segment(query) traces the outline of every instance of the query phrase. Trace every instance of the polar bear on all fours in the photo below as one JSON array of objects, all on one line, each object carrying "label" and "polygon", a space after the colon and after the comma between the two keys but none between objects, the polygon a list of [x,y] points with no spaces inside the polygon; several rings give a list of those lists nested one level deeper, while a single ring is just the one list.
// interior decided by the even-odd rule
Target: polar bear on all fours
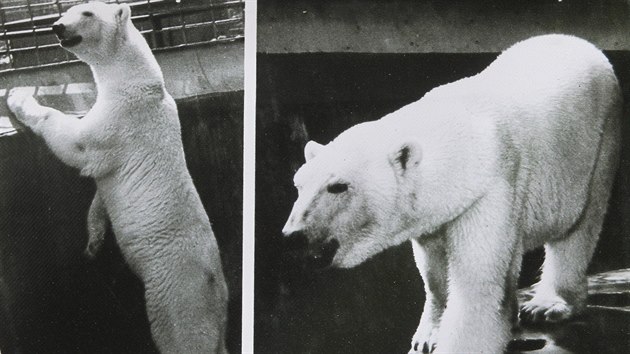
[{"label": "polar bear on all fours", "polygon": [[412,342],[411,352],[470,353],[502,353],[510,337],[510,329],[517,319],[518,310],[515,293],[523,252],[544,244],[546,255],[542,275],[533,299],[521,307],[521,316],[533,321],[562,321],[584,309],[586,293],[585,273],[601,229],[617,165],[620,140],[621,97],[618,82],[606,57],[590,43],[567,35],[546,35],[525,40],[508,49],[480,74],[436,88],[417,101],[376,121],[360,124],[345,131],[325,147],[310,141],[305,148],[306,161],[293,178],[299,194],[283,231],[287,235],[304,234],[309,240],[311,253],[338,267],[353,267],[378,252],[411,239],[416,262],[424,281],[427,298],[420,323]]},{"label": "polar bear on all fours", "polygon": [[43,138],[52,151],[65,163],[79,169],[83,175],[92,177],[96,180],[97,191],[88,216],[89,238],[88,253],[95,253],[101,244],[107,217],[111,222],[114,234],[126,261],[144,283],[147,312],[154,341],[161,353],[225,353],[224,336],[227,317],[227,292],[218,249],[209,221],[186,167],[177,110],[174,100],[165,90],[162,73],[145,40],[132,23],[128,6],[94,2],[73,7],[54,24],[53,30],[59,38],[62,46],[90,65],[97,87],[98,95],[95,104],[85,117],[80,120],[39,104],[22,90],[12,90],[7,103],[18,119]]}]

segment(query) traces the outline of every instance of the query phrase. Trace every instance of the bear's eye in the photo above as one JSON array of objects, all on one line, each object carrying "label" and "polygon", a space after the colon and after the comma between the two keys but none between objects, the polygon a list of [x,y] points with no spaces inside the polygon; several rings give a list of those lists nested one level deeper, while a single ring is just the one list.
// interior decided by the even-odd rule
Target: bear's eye
[{"label": "bear's eye", "polygon": [[346,183],[335,183],[327,186],[327,191],[330,193],[335,194],[339,194],[347,191],[348,189],[348,184]]},{"label": "bear's eye", "polygon": [[93,13],[89,11],[86,11],[82,12],[82,15],[86,17],[92,17],[93,15]]}]

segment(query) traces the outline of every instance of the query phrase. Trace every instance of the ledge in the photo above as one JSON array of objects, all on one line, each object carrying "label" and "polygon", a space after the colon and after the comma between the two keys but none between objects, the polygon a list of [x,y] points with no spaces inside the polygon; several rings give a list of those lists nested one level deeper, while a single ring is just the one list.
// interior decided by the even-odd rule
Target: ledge
[{"label": "ledge", "polygon": [[[175,50],[160,51],[155,54],[163,72],[167,89],[176,100],[225,92],[243,91],[244,72],[243,68],[244,56],[243,41],[232,43],[179,48]],[[51,106],[69,113],[80,113],[88,110],[93,104],[96,94],[91,72],[88,66],[82,63],[72,63],[57,66],[8,72],[0,74],[3,82],[0,92],[0,136],[11,135],[16,133],[8,117],[8,110],[6,106],[6,96],[10,88],[19,87],[30,87],[42,104]]]}]

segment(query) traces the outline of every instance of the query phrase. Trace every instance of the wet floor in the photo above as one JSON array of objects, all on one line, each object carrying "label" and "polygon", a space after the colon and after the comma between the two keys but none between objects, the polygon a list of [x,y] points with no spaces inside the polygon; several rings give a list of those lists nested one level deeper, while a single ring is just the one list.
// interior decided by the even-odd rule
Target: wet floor
[{"label": "wet floor", "polygon": [[[584,315],[570,322],[554,325],[524,327],[519,333],[515,334],[515,340],[510,345],[509,354],[526,353],[536,354],[541,353],[575,354],[580,353],[606,353],[613,354],[630,353],[630,268],[597,274],[589,278],[589,290],[588,307]],[[520,295],[520,302],[530,297],[530,289],[525,289]]]}]

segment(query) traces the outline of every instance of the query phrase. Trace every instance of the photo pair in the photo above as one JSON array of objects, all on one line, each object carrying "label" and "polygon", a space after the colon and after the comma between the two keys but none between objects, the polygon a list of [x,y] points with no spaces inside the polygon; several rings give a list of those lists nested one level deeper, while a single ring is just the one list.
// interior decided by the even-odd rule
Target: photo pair
[{"label": "photo pair", "polygon": [[630,2],[623,0],[468,0],[0,0],[0,354],[348,354],[445,353],[526,354],[630,353]]}]

